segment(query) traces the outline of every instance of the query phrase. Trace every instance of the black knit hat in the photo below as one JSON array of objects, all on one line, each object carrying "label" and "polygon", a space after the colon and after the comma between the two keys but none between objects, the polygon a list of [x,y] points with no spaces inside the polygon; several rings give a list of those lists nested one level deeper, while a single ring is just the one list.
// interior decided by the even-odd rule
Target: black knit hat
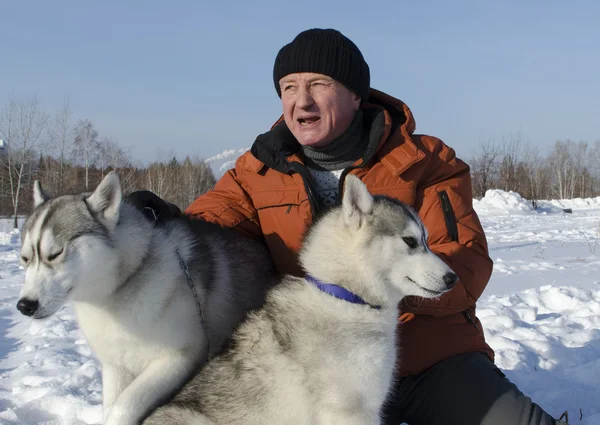
[{"label": "black knit hat", "polygon": [[280,79],[289,74],[301,72],[310,72],[324,74],[343,84],[363,99],[367,99],[369,95],[370,83],[370,76],[369,67],[359,49],[353,42],[338,31],[333,29],[310,29],[301,33],[290,43],[286,45],[279,51],[274,64],[273,76],[275,87],[280,98],[281,90],[279,84]]}]

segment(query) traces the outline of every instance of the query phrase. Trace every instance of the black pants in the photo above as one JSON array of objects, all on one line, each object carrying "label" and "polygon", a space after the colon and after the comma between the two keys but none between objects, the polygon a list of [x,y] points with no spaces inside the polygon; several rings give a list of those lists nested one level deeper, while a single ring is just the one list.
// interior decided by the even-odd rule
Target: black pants
[{"label": "black pants", "polygon": [[398,379],[383,410],[383,425],[398,425],[404,422],[410,425],[555,425],[555,420],[519,391],[489,359],[486,355],[479,353],[470,353],[451,358],[436,365],[422,374]]}]

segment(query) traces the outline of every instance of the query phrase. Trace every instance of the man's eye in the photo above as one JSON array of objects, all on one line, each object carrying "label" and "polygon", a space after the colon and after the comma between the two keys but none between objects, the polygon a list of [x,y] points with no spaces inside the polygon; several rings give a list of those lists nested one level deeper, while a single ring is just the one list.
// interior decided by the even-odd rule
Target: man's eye
[{"label": "man's eye", "polygon": [[411,248],[415,248],[419,245],[418,244],[417,240],[413,237],[402,237],[403,241]]},{"label": "man's eye", "polygon": [[54,253],[49,255],[48,257],[48,261],[50,261],[50,262],[54,260],[59,256],[61,255],[64,249],[60,249],[60,250]]}]

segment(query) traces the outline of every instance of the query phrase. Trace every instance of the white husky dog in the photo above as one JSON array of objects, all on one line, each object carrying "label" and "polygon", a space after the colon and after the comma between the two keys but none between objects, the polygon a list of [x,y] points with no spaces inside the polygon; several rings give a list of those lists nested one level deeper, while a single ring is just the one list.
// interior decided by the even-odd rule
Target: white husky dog
[{"label": "white husky dog", "polygon": [[262,306],[268,286],[278,281],[267,250],[260,242],[243,237],[238,232],[201,221],[182,217],[169,220],[162,226],[155,226],[137,209],[122,200],[120,184],[116,173],[108,174],[93,193],[48,199],[37,182],[34,186],[35,210],[25,223],[22,238],[21,260],[26,270],[25,282],[17,307],[22,313],[35,319],[42,319],[54,313],[70,299],[73,303],[79,324],[102,365],[105,425],[137,425],[155,408],[175,393],[211,357],[220,352],[247,311]]},{"label": "white husky dog", "polygon": [[398,313],[397,306],[403,297],[413,295],[429,298],[438,296],[452,288],[458,278],[445,263],[428,249],[424,227],[414,211],[402,203],[386,197],[372,196],[358,178],[348,175],[342,205],[330,211],[313,225],[303,245],[300,260],[307,274],[305,278],[289,277],[269,291],[266,302],[261,310],[251,313],[234,334],[232,345],[209,363],[168,403],[158,408],[144,421],[144,425],[284,425],[374,425],[380,423],[380,410],[391,384],[396,356],[395,331]]}]

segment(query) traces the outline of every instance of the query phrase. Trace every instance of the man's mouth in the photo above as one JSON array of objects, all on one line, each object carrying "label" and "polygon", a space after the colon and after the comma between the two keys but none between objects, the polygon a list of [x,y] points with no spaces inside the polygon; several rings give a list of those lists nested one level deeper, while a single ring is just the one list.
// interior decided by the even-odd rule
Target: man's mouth
[{"label": "man's mouth", "polygon": [[298,118],[298,120],[297,120],[301,127],[302,126],[308,126],[313,124],[320,120],[320,117],[317,116],[313,117]]}]

